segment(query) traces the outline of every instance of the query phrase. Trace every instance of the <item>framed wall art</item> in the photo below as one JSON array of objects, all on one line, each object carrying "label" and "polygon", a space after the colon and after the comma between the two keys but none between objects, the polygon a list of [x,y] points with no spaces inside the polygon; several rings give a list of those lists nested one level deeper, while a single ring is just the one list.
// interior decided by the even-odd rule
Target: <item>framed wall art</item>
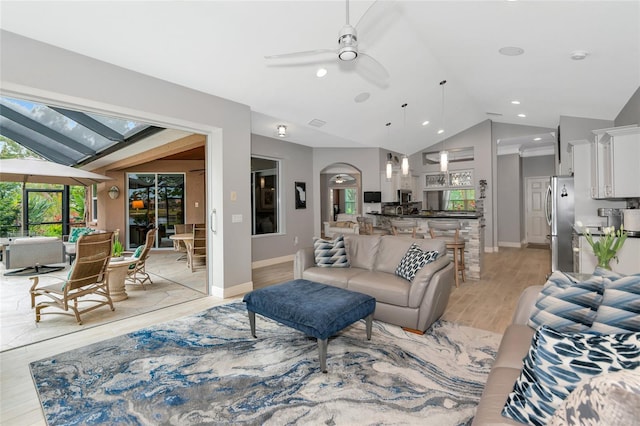
[{"label": "framed wall art", "polygon": [[295,209],[306,209],[306,182],[295,182]]}]

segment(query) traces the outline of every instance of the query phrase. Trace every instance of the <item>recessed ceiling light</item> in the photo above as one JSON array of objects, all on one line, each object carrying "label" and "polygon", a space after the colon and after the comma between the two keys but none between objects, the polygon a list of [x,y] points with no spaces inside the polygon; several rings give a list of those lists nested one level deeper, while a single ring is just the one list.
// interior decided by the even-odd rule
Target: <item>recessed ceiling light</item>
[{"label": "recessed ceiling light", "polygon": [[355,97],[354,100],[356,103],[360,103],[364,102],[369,99],[370,95],[370,93],[366,92],[362,92]]},{"label": "recessed ceiling light", "polygon": [[543,138],[539,137],[537,137],[532,140],[536,141],[539,141]]},{"label": "recessed ceiling light", "polygon": [[526,116],[525,114],[521,113],[517,115],[517,116],[521,118],[525,118]]},{"label": "recessed ceiling light", "polygon": [[512,100],[511,103],[515,105],[520,105],[520,101],[516,100]]},{"label": "recessed ceiling light", "polygon": [[572,60],[582,60],[586,58],[589,54],[589,52],[581,50],[575,50],[577,51],[573,51],[570,56]]},{"label": "recessed ceiling light", "polygon": [[444,133],[444,129],[441,129],[437,131],[437,134],[443,134]]},{"label": "recessed ceiling light", "polygon": [[328,71],[324,68],[319,68],[316,73],[316,75],[318,78],[322,78],[326,76]]},{"label": "recessed ceiling light", "polygon": [[423,126],[427,126],[429,123],[429,121],[427,120],[423,122],[422,125]]},{"label": "recessed ceiling light", "polygon": [[516,56],[520,55],[524,53],[524,49],[517,47],[512,46],[508,46],[500,49],[499,48],[499,52],[503,55],[510,56]]}]

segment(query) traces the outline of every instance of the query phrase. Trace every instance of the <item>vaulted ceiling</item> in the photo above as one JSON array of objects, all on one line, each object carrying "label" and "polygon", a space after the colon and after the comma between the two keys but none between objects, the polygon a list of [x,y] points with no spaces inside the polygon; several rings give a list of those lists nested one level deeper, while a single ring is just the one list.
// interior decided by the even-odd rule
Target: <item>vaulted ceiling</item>
[{"label": "vaulted ceiling", "polygon": [[[316,147],[381,147],[412,154],[484,120],[555,129],[561,115],[613,120],[640,84],[640,1],[612,1],[409,1],[379,2],[366,14],[373,1],[353,1],[350,5],[350,22],[358,28],[359,48],[376,59],[389,73],[388,80],[381,79],[374,62],[363,56],[351,62],[340,62],[334,54],[325,53],[302,58],[266,60],[263,56],[316,49],[337,49],[338,32],[345,23],[345,1],[71,2],[1,2],[1,28],[159,78],[249,105],[252,110],[252,132],[275,138],[277,124],[287,124],[289,141]],[[514,57],[498,52],[505,47],[518,47],[524,52]],[[327,71],[326,77],[316,78],[316,71],[323,66]],[[313,119],[326,123],[319,128],[309,124]],[[587,52],[583,60],[571,59],[582,52]],[[443,91],[440,80],[448,80]],[[436,133],[443,126],[445,134]]]}]

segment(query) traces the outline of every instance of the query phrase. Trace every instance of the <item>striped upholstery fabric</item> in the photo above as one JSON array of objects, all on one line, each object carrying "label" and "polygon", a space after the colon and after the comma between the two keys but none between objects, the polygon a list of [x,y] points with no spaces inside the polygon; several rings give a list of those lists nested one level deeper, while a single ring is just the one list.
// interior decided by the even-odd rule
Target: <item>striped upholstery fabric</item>
[{"label": "striped upholstery fabric", "polygon": [[536,330],[528,355],[524,360],[524,367],[511,392],[501,414],[524,424],[545,425],[567,396],[584,380],[603,374],[623,370],[633,370],[640,366],[640,334],[636,333],[594,336],[578,333],[561,333],[544,326]]},{"label": "striped upholstery fabric", "polygon": [[346,249],[343,235],[341,235],[334,240],[314,239],[314,253],[316,266],[321,267],[329,267],[344,268],[351,267],[347,257]]},{"label": "striped upholstery fabric", "polygon": [[533,328],[546,325],[558,331],[573,332],[586,331],[591,327],[596,317],[597,311],[603,298],[604,286],[604,278],[592,276],[589,280],[582,282],[576,282],[571,278],[560,272],[554,272],[548,279],[538,297],[528,323]]},{"label": "striped upholstery fabric", "polygon": [[615,280],[605,279],[605,289],[603,301],[598,309],[595,320],[591,328],[590,332],[601,334],[640,332],[640,275],[630,275]]}]

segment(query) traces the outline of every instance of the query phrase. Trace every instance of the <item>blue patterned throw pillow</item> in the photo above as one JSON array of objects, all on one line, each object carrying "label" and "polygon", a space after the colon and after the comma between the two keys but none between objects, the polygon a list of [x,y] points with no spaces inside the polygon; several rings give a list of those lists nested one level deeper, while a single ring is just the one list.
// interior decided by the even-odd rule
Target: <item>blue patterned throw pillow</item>
[{"label": "blue patterned throw pillow", "polygon": [[523,362],[523,369],[510,394],[502,411],[502,415],[524,424],[545,425],[564,400],[578,385],[581,381],[603,374],[617,371],[637,369],[640,364],[640,333],[635,333],[604,335],[589,335],[578,333],[561,333],[544,326],[536,330],[528,353]]},{"label": "blue patterned throw pillow", "polygon": [[633,332],[640,332],[640,275],[628,275],[614,280],[604,279],[605,290],[603,300],[597,311],[594,323],[589,331],[598,334],[626,333]]},{"label": "blue patterned throw pillow", "polygon": [[412,282],[417,273],[422,267],[436,259],[438,255],[438,251],[423,251],[416,243],[412,243],[411,245],[401,260],[395,271],[395,274]]},{"label": "blue patterned throw pillow", "polygon": [[546,325],[558,331],[575,332],[586,331],[591,327],[596,317],[597,311],[603,299],[604,287],[604,279],[600,277],[592,277],[588,280],[583,282],[575,282],[572,278],[561,272],[554,272],[549,278],[538,296],[530,318],[527,324],[533,328]]},{"label": "blue patterned throw pillow", "polygon": [[315,262],[318,267],[329,267],[344,268],[351,267],[347,257],[345,244],[343,235],[341,235],[334,240],[314,239],[314,250]]}]

